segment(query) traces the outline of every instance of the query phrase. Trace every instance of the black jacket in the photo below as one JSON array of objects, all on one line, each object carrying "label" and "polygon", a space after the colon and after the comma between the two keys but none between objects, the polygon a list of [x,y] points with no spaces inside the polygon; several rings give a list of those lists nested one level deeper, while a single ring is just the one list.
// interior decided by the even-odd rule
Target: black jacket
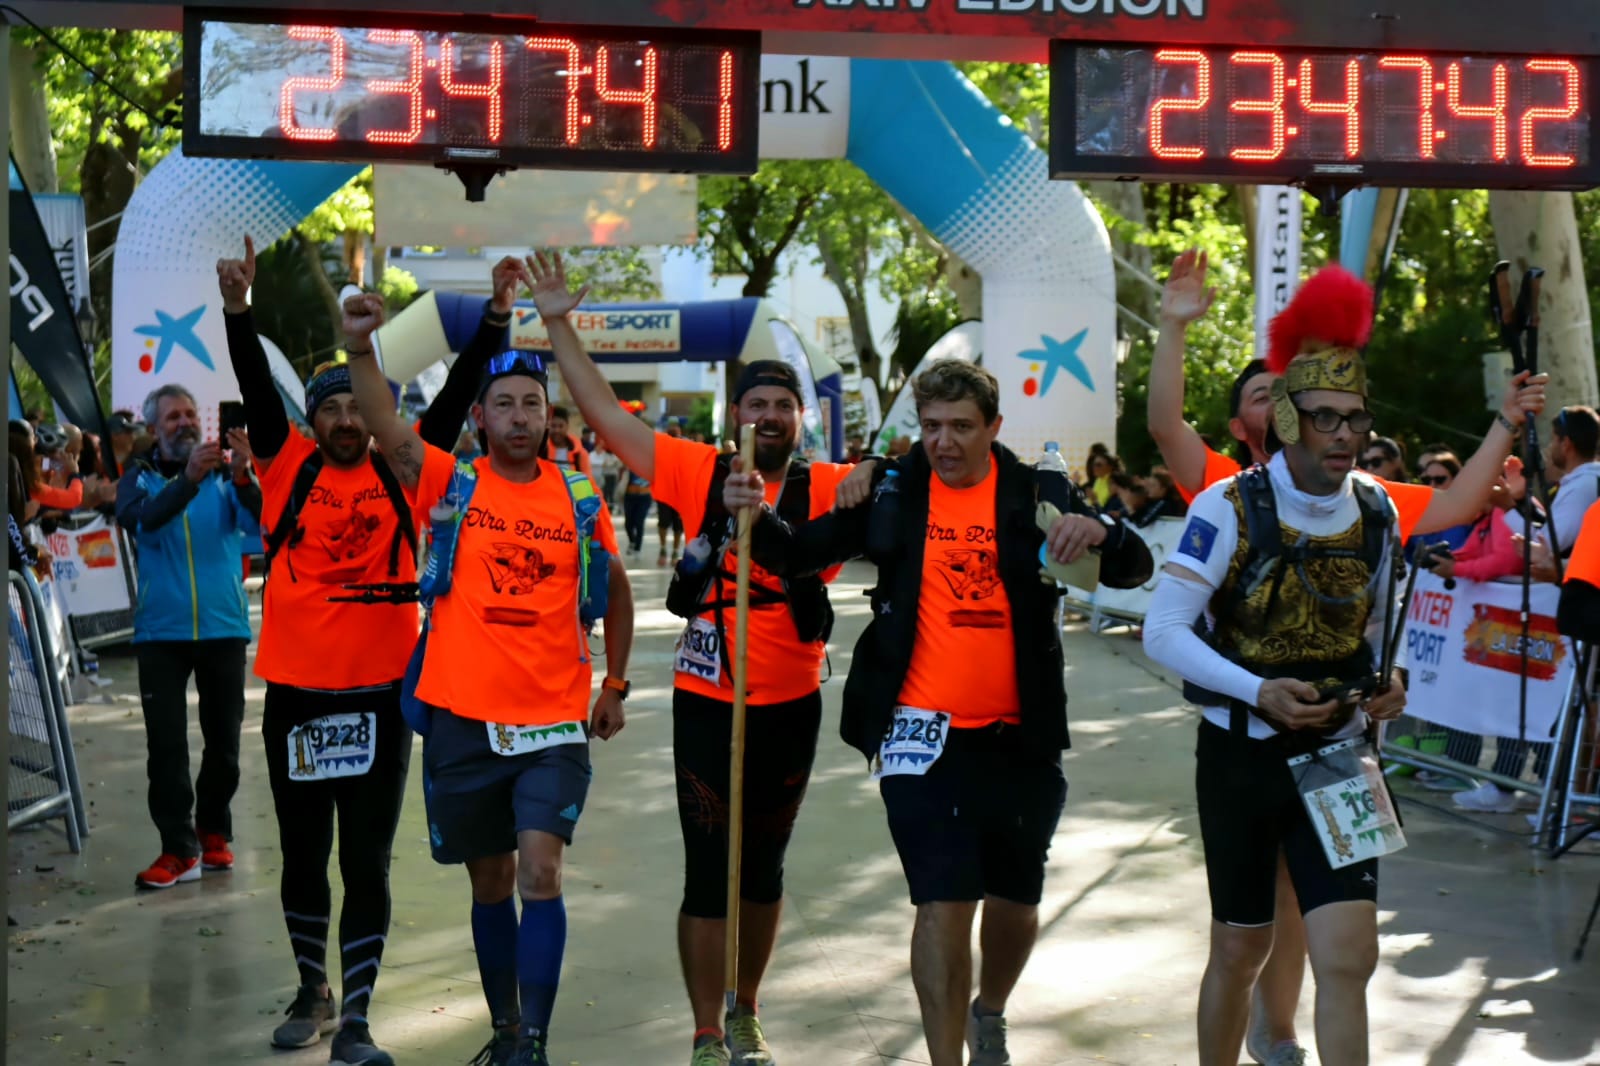
[{"label": "black jacket", "polygon": [[[835,511],[799,526],[789,526],[767,508],[752,530],[752,556],[762,566],[782,576],[807,574],[864,554],[878,568],[878,584],[869,592],[874,616],[857,643],[844,693],[840,737],[870,758],[876,754],[892,717],[909,665],[916,636],[932,470],[920,445],[894,463],[878,462],[872,502],[846,511]],[[1056,752],[1069,747],[1063,658],[1056,618],[1059,588],[1040,579],[1039,550],[1045,538],[1034,522],[1040,490],[1062,510],[1091,515],[1098,513],[1065,477],[1039,474],[998,443],[993,452],[1000,473],[996,497],[997,558],[1001,581],[1011,605],[1022,736],[1031,750]],[[1154,566],[1148,548],[1136,532],[1120,520],[1111,525],[1101,551],[1101,582],[1113,588],[1135,588],[1149,579]],[[889,469],[897,470],[898,493],[878,492]]]}]

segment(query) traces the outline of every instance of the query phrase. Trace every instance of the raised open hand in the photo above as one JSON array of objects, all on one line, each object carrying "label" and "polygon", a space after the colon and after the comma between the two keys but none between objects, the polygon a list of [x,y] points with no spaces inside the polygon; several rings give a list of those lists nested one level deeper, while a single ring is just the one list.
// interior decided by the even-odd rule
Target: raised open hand
[{"label": "raised open hand", "polygon": [[1204,315],[1212,305],[1216,294],[1215,289],[1206,287],[1208,260],[1206,253],[1195,249],[1189,249],[1178,256],[1174,262],[1167,282],[1162,291],[1160,314],[1162,319],[1186,326]]},{"label": "raised open hand", "polygon": [[589,292],[587,285],[575,293],[570,290],[561,256],[558,252],[552,252],[547,259],[546,253],[540,252],[524,260],[532,280],[532,297],[542,319],[548,320],[565,316],[580,305]]}]

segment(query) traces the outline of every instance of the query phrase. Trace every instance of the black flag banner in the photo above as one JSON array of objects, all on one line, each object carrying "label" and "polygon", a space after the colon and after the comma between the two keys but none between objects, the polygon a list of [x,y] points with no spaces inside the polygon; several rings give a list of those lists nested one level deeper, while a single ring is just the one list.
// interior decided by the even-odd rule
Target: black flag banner
[{"label": "black flag banner", "polygon": [[78,330],[74,309],[60,274],[53,251],[28,189],[15,164],[10,159],[10,262],[11,340],[69,420],[82,429],[97,433],[107,448],[111,446],[104,413],[94,383],[91,361]]}]

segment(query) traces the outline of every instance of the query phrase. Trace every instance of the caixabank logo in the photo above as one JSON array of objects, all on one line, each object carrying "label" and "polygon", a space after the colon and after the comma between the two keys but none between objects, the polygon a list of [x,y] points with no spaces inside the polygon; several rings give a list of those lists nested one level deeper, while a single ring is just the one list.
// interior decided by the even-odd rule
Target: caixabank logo
[{"label": "caixabank logo", "polygon": [[1090,373],[1079,352],[1089,332],[1086,327],[1064,341],[1042,334],[1040,338],[1041,347],[1018,352],[1018,357],[1029,363],[1030,376],[1023,381],[1022,390],[1026,396],[1043,398],[1048,394],[1060,371],[1065,371],[1091,392],[1096,390]]}]

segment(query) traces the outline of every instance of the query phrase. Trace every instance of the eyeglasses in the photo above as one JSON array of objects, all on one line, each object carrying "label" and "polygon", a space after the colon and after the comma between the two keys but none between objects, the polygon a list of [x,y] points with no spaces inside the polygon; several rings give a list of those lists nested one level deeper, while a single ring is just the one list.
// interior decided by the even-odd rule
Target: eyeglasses
[{"label": "eyeglasses", "polygon": [[487,375],[494,376],[508,373],[520,367],[535,374],[544,375],[546,371],[545,363],[539,355],[522,350],[512,349],[503,352],[491,358],[487,367]]},{"label": "eyeglasses", "polygon": [[1450,476],[1446,475],[1441,475],[1437,476],[1422,476],[1417,480],[1422,484],[1428,486],[1442,488],[1449,484],[1451,480]]},{"label": "eyeglasses", "polygon": [[1363,409],[1345,413],[1327,408],[1308,410],[1297,406],[1297,410],[1311,419],[1315,430],[1322,433],[1335,433],[1342,423],[1347,424],[1354,434],[1364,434],[1372,428],[1375,419],[1371,412]]}]

